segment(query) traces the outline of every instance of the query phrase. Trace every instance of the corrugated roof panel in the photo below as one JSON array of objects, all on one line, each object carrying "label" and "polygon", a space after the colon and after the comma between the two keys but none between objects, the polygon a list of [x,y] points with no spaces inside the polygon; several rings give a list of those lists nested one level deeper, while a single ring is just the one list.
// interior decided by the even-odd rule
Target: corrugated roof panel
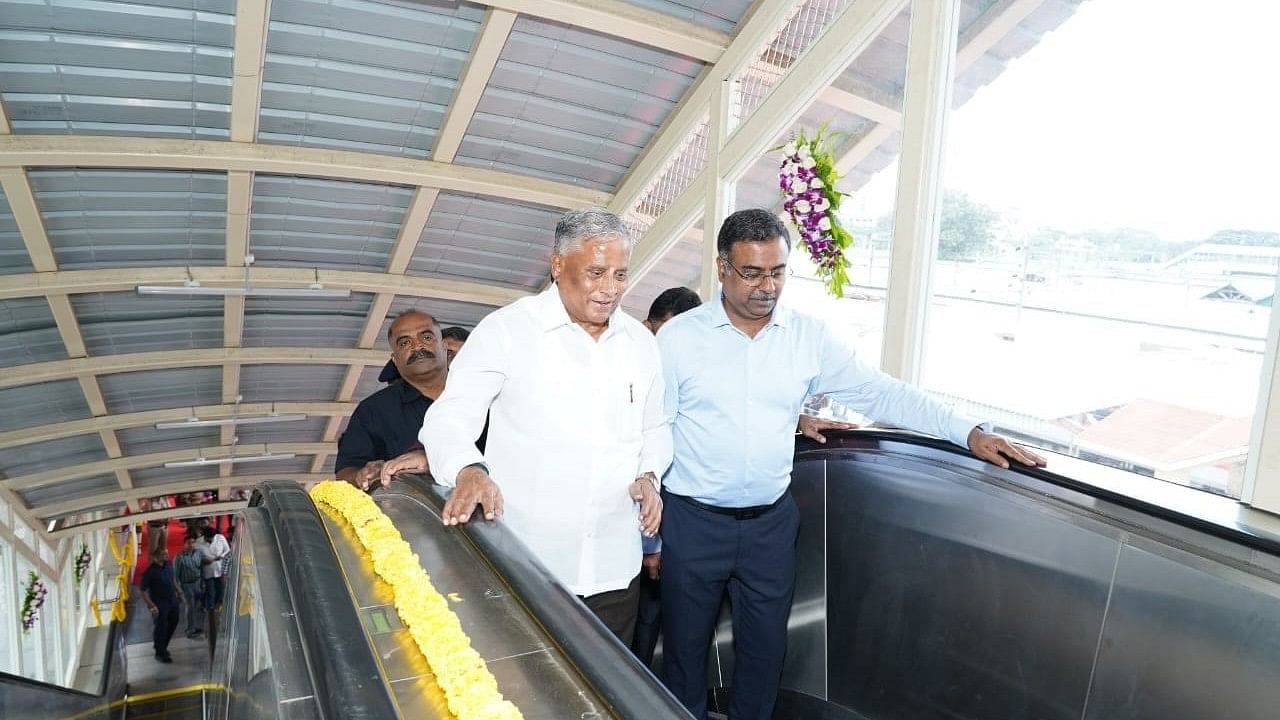
[{"label": "corrugated roof panel", "polygon": [[34,269],[7,199],[0,188],[0,274],[30,273]]},{"label": "corrugated roof panel", "polygon": [[299,455],[293,458],[277,460],[243,463],[234,465],[233,476],[284,474],[309,473],[313,457],[309,455]]},{"label": "corrugated roof panel", "polygon": [[252,444],[295,442],[321,442],[323,434],[329,420],[328,416],[311,416],[302,421],[242,425],[237,427],[236,433],[241,445]]},{"label": "corrugated roof panel", "polygon": [[51,169],[28,172],[60,270],[131,266],[218,265],[224,263],[226,202],[226,177],[224,173],[154,170]]},{"label": "corrugated roof panel", "polygon": [[483,17],[483,9],[476,5],[450,2],[392,3],[363,0],[273,0],[264,68],[259,141],[308,145],[417,157],[428,157]]},{"label": "corrugated roof panel", "polygon": [[221,400],[221,387],[222,373],[220,367],[195,367],[189,368],[124,372],[99,376],[99,382],[109,412],[113,414],[159,409],[219,404]]},{"label": "corrugated roof panel", "polygon": [[411,275],[480,281],[533,290],[539,287],[548,276],[550,251],[553,243],[555,226],[562,214],[560,210],[536,205],[508,202],[463,193],[440,193],[406,272]]},{"label": "corrugated roof panel", "polygon": [[632,4],[644,7],[726,33],[731,33],[752,4],[752,0],[627,0]]},{"label": "corrugated roof panel", "polygon": [[117,431],[117,437],[125,455],[133,456],[184,449],[196,449],[221,445],[220,429],[216,427],[202,427],[161,430],[151,426],[124,429]]},{"label": "corrugated roof panel", "polygon": [[33,426],[89,418],[91,415],[79,383],[69,379],[0,389],[0,407],[6,408],[6,412],[0,413],[0,432]]},{"label": "corrugated roof panel", "polygon": [[146,296],[130,292],[73,294],[72,301],[89,355],[223,347],[223,299],[214,297]]},{"label": "corrugated roof panel", "polygon": [[306,299],[250,298],[246,299],[243,345],[247,347],[272,346],[298,346],[350,348],[356,346],[374,295],[367,293],[353,292],[349,299]]},{"label": "corrugated roof panel", "polygon": [[264,365],[243,365],[241,371],[240,393],[244,403],[282,401],[304,402],[309,401],[331,401],[335,398],[347,366],[337,365],[268,364]]},{"label": "corrugated roof panel", "polygon": [[251,250],[258,264],[353,269],[384,270],[412,195],[412,189],[406,187],[286,176],[258,175],[254,182],[251,216]]},{"label": "corrugated roof panel", "polygon": [[0,88],[14,133],[67,133],[212,138],[226,137],[229,117],[235,4],[230,0],[190,0],[173,3],[120,3],[91,0],[59,0],[51,2],[0,1]]},{"label": "corrugated roof panel", "polygon": [[494,306],[443,300],[403,296],[397,296],[393,303],[379,333],[375,348],[389,351],[387,334],[394,319],[401,313],[410,309],[417,309],[432,315],[442,327],[460,326],[471,330],[481,319],[498,308]]},{"label": "corrugated roof panel", "polygon": [[113,473],[72,480],[61,481],[25,490],[16,490],[15,493],[30,507],[57,503],[84,498],[92,495],[120,490],[119,482]]},{"label": "corrugated roof panel", "polygon": [[48,303],[42,296],[0,300],[0,367],[5,367],[67,358],[66,348],[58,331]]},{"label": "corrugated roof panel", "polygon": [[172,468],[156,467],[131,470],[130,475],[136,487],[150,488],[172,483],[200,480],[215,481],[219,473],[219,466],[215,465]]},{"label": "corrugated roof panel", "polygon": [[517,20],[461,146],[456,162],[505,170],[606,190],[613,189],[704,66],[700,62],[627,41],[548,21],[522,16]]},{"label": "corrugated roof panel", "polygon": [[69,466],[102,461],[108,458],[99,435],[95,433],[0,449],[0,473],[9,478]]},{"label": "corrugated roof panel", "polygon": [[851,64],[844,74],[890,97],[901,97],[903,93],[906,67],[906,43],[910,25],[910,7],[908,6],[891,22]]},{"label": "corrugated roof panel", "polygon": [[[361,401],[386,386],[386,385],[377,379],[383,367],[368,366],[364,368],[357,383],[353,396],[353,400],[357,402]],[[345,430],[345,422],[343,428]]]}]

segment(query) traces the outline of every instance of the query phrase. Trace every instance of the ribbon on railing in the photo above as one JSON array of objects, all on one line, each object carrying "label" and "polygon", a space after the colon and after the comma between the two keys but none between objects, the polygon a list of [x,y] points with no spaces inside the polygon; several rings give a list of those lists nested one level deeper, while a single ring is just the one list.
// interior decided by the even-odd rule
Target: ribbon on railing
[{"label": "ribbon on railing", "polygon": [[127,604],[129,597],[129,575],[132,568],[133,558],[133,536],[130,532],[123,549],[121,549],[114,533],[108,530],[108,542],[110,550],[119,567],[119,573],[116,578],[117,590],[117,596],[111,607],[111,620],[122,623],[127,617]]},{"label": "ribbon on railing", "polygon": [[89,604],[94,619],[95,627],[102,626],[102,619],[98,600],[94,594],[90,599]]}]

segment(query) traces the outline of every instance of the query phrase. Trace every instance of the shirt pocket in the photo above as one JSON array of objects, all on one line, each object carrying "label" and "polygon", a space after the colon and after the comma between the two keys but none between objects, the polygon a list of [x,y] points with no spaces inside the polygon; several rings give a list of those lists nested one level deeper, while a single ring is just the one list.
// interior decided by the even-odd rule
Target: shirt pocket
[{"label": "shirt pocket", "polygon": [[612,399],[612,424],[615,435],[619,441],[626,443],[640,441],[642,435],[645,403],[653,381],[653,375],[639,372],[628,362],[618,374],[615,390],[611,391]]}]

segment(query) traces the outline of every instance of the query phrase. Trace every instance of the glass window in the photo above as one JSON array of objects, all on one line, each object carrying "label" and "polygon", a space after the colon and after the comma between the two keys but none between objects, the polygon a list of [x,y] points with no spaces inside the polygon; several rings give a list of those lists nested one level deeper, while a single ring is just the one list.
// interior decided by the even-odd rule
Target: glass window
[{"label": "glass window", "polygon": [[[1135,0],[1083,3],[1052,18],[1035,16],[969,70],[960,69],[947,139],[946,185],[922,384],[1033,443],[1158,478],[1239,497],[1280,255],[1280,205],[1275,202],[1274,168],[1280,165],[1280,135],[1274,132],[1280,97],[1271,91],[1280,53],[1269,32],[1280,23],[1280,4],[1227,0],[1212,5]],[[993,57],[1011,58],[994,80]]]},{"label": "glass window", "polygon": [[14,560],[13,551],[6,540],[0,539],[0,618],[5,618],[4,622],[0,622],[0,671],[16,674],[19,672],[17,639],[18,623],[13,620],[19,616],[20,590],[13,578],[13,566]]},{"label": "glass window", "polygon": [[[40,626],[49,620],[43,611],[36,625],[29,631],[22,631],[20,621],[18,625],[21,663],[19,674],[37,680],[44,680],[44,675],[42,635]],[[25,559],[19,557],[16,565],[17,575],[17,593],[16,600],[19,617],[29,575],[33,568]]]}]

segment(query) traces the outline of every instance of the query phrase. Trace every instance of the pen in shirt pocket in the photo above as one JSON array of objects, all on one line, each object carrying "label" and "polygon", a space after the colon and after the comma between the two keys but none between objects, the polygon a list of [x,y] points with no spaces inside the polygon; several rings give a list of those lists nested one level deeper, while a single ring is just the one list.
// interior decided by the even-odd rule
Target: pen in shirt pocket
[{"label": "pen in shirt pocket", "polygon": [[633,404],[634,402],[634,394],[633,390],[634,386],[633,383],[629,383],[628,386],[629,398],[629,402]]}]

